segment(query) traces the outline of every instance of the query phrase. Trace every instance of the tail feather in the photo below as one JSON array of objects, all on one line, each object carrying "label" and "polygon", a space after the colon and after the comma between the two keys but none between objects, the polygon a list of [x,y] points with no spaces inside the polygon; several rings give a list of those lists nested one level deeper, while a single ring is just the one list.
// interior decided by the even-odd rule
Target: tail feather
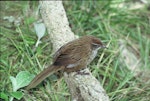
[{"label": "tail feather", "polygon": [[36,76],[30,83],[26,88],[26,90],[28,90],[35,87],[45,79],[49,76],[56,72],[57,72],[57,71],[62,69],[62,67],[58,67],[58,66],[51,65],[51,66],[45,69]]}]

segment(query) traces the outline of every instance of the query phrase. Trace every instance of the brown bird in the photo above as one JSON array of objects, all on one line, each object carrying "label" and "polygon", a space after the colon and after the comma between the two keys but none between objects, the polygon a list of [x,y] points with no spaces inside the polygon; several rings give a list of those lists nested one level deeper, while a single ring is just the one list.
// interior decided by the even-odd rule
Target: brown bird
[{"label": "brown bird", "polygon": [[106,48],[101,41],[97,38],[93,36],[84,36],[82,37],[74,40],[62,46],[55,54],[53,60],[53,64],[51,65],[36,76],[26,88],[26,90],[28,90],[35,87],[46,78],[52,74],[60,70],[64,70],[63,71],[68,73],[71,72],[78,71],[87,67],[87,65],[91,63],[91,62],[95,57],[97,55],[97,51],[101,48]]}]

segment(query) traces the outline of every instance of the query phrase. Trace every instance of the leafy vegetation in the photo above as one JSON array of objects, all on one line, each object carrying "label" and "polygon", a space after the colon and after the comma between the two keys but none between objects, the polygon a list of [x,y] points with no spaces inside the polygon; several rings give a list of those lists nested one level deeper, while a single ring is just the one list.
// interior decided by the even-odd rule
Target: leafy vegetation
[{"label": "leafy vegetation", "polygon": [[[108,47],[108,49],[99,52],[99,54],[95,60],[91,63],[90,68],[93,74],[101,83],[112,101],[146,101],[150,100],[150,35],[150,13],[149,9],[148,4],[138,3],[145,6],[137,9],[134,8],[137,1],[131,0],[101,0],[99,1],[65,1],[63,2],[72,31],[77,35],[81,36],[86,35],[92,35],[96,36],[102,40]],[[0,85],[1,99],[8,101],[13,97],[15,99],[44,101],[49,99],[51,101],[72,101],[66,84],[63,78],[56,75],[53,75],[48,78],[35,89],[30,92],[25,92],[23,87],[27,84],[20,86],[14,92],[12,83],[14,80],[10,79],[18,76],[20,72],[24,72],[31,76],[31,78],[42,70],[42,69],[50,64],[52,59],[50,39],[49,39],[47,34],[41,38],[41,42],[36,48],[35,46],[38,39],[34,27],[34,22],[41,20],[40,14],[37,15],[38,9],[38,1],[1,1],[1,21],[0,42],[0,72],[1,78]],[[126,46],[129,52],[133,53],[136,58],[140,61],[140,66],[138,63],[139,71],[140,71],[137,76],[129,67],[134,68],[132,66],[127,64],[121,56],[122,52],[119,47],[122,47],[122,43],[120,43],[120,40],[124,40]],[[23,78],[27,80],[27,76],[23,77],[21,76],[23,83]],[[129,59],[128,61],[133,61]],[[137,62],[136,60],[134,64]]]}]

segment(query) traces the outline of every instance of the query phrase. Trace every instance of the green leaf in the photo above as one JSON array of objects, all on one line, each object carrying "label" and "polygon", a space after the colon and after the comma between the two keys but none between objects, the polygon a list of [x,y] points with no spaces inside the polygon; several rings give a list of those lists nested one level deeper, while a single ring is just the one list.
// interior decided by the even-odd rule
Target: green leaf
[{"label": "green leaf", "polygon": [[7,95],[3,92],[0,93],[0,98],[6,100],[4,101],[8,101],[8,95]]},{"label": "green leaf", "polygon": [[37,35],[39,40],[44,36],[46,29],[45,25],[43,24],[45,23],[34,23],[34,27],[36,34]]},{"label": "green leaf", "polygon": [[16,91],[20,88],[27,86],[31,81],[34,77],[35,76],[31,74],[27,71],[22,71],[18,73],[15,79],[13,76],[10,76],[11,81],[13,86],[13,91]]},{"label": "green leaf", "polygon": [[18,91],[16,92],[11,92],[10,95],[18,100],[19,100],[23,97],[23,93]]},{"label": "green leaf", "polygon": [[34,75],[29,73],[28,71],[23,71],[19,72],[17,76],[16,77],[16,78],[18,89],[24,87],[28,85],[34,77]]},{"label": "green leaf", "polygon": [[15,77],[11,76],[10,75],[10,79],[12,83],[13,89],[13,91],[16,91],[17,89],[17,82]]},{"label": "green leaf", "polygon": [[44,36],[46,29],[45,25],[43,24],[45,23],[34,23],[34,27],[36,34],[38,37],[35,47],[39,46],[37,45],[41,43],[41,41],[40,41],[43,36]]}]

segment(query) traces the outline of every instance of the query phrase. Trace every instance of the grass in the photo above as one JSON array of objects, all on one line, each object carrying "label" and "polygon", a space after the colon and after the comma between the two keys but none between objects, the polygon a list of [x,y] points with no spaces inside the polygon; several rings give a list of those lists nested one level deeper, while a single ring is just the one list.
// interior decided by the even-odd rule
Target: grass
[{"label": "grass", "polygon": [[[98,57],[91,63],[90,68],[93,74],[101,83],[112,101],[146,101],[150,100],[150,81],[149,77],[150,65],[150,37],[149,10],[147,9],[148,5],[143,8],[132,10],[130,10],[124,6],[124,7],[118,9],[117,6],[125,1],[110,0],[106,1],[73,1],[69,2],[67,1],[63,2],[72,30],[75,34],[80,36],[87,35],[92,35],[96,36],[109,46],[108,50],[100,51]],[[1,80],[0,85],[1,92],[7,93],[12,92],[12,85],[10,80],[10,76],[15,76],[21,71],[28,71],[32,74],[36,74],[40,72],[42,68],[48,66],[52,62],[51,46],[50,41],[47,34],[42,38],[42,42],[35,51],[35,45],[37,37],[34,31],[33,22],[37,21],[40,17],[34,16],[38,6],[38,2],[24,1],[25,2],[19,1],[14,2],[6,1],[2,1],[1,12],[1,20],[0,45],[0,69]],[[56,101],[71,101],[70,95],[66,84],[63,77],[59,77],[55,75],[48,77],[43,84],[45,87],[40,84],[35,90],[31,90],[31,93],[24,93],[22,100],[34,100],[41,101],[45,100]],[[119,40],[121,39],[125,40],[127,46],[131,48],[132,53],[136,54],[142,65],[140,67],[141,71],[143,71],[141,75],[135,76],[128,68],[125,63],[121,63],[120,59]],[[2,18],[6,16],[23,17],[20,26],[18,27]],[[124,3],[134,4],[134,2],[128,1]]]}]

